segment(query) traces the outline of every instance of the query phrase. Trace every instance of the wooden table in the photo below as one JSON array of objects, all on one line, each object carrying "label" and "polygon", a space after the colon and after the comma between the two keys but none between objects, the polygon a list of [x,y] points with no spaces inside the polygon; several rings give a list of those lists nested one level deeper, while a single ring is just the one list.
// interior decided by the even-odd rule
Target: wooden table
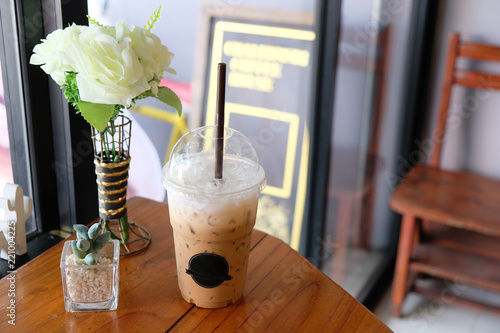
[{"label": "wooden table", "polygon": [[219,309],[201,309],[184,301],[178,291],[172,230],[169,222],[168,205],[143,198],[134,198],[128,202],[129,218],[147,227],[153,236],[152,242],[147,250],[137,255],[120,258],[120,284],[118,309],[114,311],[68,313],[64,308],[59,263],[63,241],[18,269],[15,275],[15,326],[9,325],[5,310],[11,299],[9,295],[10,281],[7,276],[0,280],[0,331],[39,332],[163,332],[167,331],[180,332],[188,331],[255,332],[391,332],[386,326],[362,305],[299,254],[281,241],[260,231],[254,231],[249,264],[248,278],[243,298],[235,304]]}]

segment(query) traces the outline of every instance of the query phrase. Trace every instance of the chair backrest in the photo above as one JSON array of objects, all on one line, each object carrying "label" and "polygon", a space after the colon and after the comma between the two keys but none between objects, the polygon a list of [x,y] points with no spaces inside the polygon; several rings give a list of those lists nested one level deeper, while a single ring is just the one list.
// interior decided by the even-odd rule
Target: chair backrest
[{"label": "chair backrest", "polygon": [[477,61],[496,61],[500,62],[500,47],[485,44],[461,41],[458,34],[452,33],[449,37],[447,53],[442,83],[441,96],[439,107],[439,111],[433,133],[437,138],[430,156],[429,164],[436,167],[439,166],[446,127],[450,99],[452,87],[456,84],[470,88],[491,89],[500,90],[500,75],[456,68],[457,57],[462,57]]}]

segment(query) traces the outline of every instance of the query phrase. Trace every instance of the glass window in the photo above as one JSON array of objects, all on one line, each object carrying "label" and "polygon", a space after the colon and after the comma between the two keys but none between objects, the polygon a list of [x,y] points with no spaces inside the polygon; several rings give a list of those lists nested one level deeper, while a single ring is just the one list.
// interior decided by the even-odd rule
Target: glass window
[{"label": "glass window", "polygon": [[389,206],[389,197],[393,189],[390,176],[393,172],[399,152],[405,111],[401,97],[407,88],[404,84],[406,67],[410,58],[406,46],[412,31],[412,12],[414,1],[399,2],[366,0],[343,0],[342,5],[342,17],[339,41],[332,132],[330,139],[330,153],[323,235],[324,255],[320,268],[354,296],[360,296],[375,274],[380,274],[380,268],[388,262],[397,240],[395,236],[396,225],[393,213]]},{"label": "glass window", "polygon": [[[173,144],[187,129],[214,124],[216,82],[214,74],[218,62],[227,62],[226,107],[226,125],[241,131],[252,140],[266,173],[268,184],[260,201],[256,227],[273,235],[298,248],[305,208],[309,141],[306,123],[310,113],[311,82],[314,42],[314,19],[315,1],[304,0],[286,1],[272,1],[252,0],[248,1],[202,2],[168,2],[163,5],[160,21],[156,25],[154,31],[175,55],[171,65],[176,71],[176,75],[166,74],[162,83],[168,86],[178,94],[182,102],[184,117],[180,119],[172,110],[153,99],[142,100],[130,113],[134,120],[131,153],[132,158],[128,194],[163,200],[165,195],[161,183],[161,165],[167,161]],[[162,2],[151,1],[142,6],[131,0],[88,0],[90,16],[103,24],[113,25],[120,19],[141,27]],[[266,57],[238,53],[242,46],[266,49]],[[286,57],[278,59],[277,54]]]},{"label": "glass window", "polygon": [[[6,182],[21,185],[25,196],[33,197],[32,182],[29,158],[24,97],[21,69],[20,44],[20,35],[17,31],[14,1],[1,1],[0,6],[0,121],[0,196],[3,196],[3,188]],[[35,216],[35,208],[33,214],[26,222],[26,235],[34,234],[38,229]]]},{"label": "glass window", "polygon": [[[9,141],[9,137],[6,111],[4,93],[2,76],[1,65],[0,68],[0,191],[2,191],[6,183],[14,183],[13,174],[11,156]],[[0,192],[0,196],[4,193]]]}]

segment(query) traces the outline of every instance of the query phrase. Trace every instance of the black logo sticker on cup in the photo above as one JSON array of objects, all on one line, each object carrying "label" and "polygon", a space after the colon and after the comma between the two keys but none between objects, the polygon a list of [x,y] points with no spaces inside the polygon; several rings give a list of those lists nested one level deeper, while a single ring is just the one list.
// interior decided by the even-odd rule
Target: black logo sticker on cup
[{"label": "black logo sticker on cup", "polygon": [[229,265],[225,258],[216,254],[208,253],[199,253],[190,258],[188,269],[186,269],[186,273],[191,276],[196,283],[202,287],[207,288],[213,288],[218,286],[227,280],[231,280],[232,276],[228,275],[229,269]]}]

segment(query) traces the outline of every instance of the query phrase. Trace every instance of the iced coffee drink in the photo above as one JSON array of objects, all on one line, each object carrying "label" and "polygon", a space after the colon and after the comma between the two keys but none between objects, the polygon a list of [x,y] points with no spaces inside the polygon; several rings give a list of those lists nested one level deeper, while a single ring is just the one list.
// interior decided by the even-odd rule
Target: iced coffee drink
[{"label": "iced coffee drink", "polygon": [[213,127],[204,127],[189,133],[179,141],[172,153],[171,158],[163,170],[163,182],[167,190],[171,225],[174,232],[177,271],[180,291],[185,300],[200,307],[211,308],[222,307],[235,302],[241,297],[245,285],[252,231],[254,226],[259,195],[265,184],[265,174],[258,162],[255,152],[250,143],[241,133],[230,129],[225,129],[224,174],[223,179],[214,179],[215,159],[212,145]]}]

